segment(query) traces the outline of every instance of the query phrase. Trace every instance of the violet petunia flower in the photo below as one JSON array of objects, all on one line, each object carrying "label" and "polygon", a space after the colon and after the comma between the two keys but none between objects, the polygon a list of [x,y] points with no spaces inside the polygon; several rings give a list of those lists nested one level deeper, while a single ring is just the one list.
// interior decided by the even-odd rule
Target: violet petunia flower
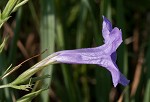
[{"label": "violet petunia flower", "polygon": [[119,46],[122,42],[122,34],[121,30],[116,27],[114,28],[112,28],[112,24],[111,23],[108,19],[103,16],[103,24],[102,33],[104,40],[104,44],[101,46],[93,48],[87,48],[71,50],[67,50],[61,51],[55,53],[53,53],[57,55],[51,59],[54,60],[59,63],[77,64],[96,64],[105,68],[110,71],[111,74],[114,87],[116,87],[118,83],[119,83],[125,86],[128,85],[129,81],[130,80],[127,80],[125,76],[120,72],[116,64],[117,54],[116,56],[116,51]]}]

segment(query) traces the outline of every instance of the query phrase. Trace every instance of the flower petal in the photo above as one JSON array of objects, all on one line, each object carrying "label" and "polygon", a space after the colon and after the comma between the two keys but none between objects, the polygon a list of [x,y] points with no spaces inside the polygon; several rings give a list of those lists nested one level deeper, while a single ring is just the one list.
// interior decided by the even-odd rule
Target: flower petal
[{"label": "flower petal", "polygon": [[109,35],[112,30],[112,25],[110,21],[105,17],[103,15],[103,20],[102,29],[102,33],[104,40],[105,44],[110,38],[109,37]]},{"label": "flower petal", "polygon": [[121,72],[120,75],[119,83],[123,85],[123,86],[127,86],[129,84],[130,80],[128,80]]},{"label": "flower petal", "polygon": [[114,50],[116,50],[122,42],[122,34],[121,30],[120,30],[116,27],[113,29],[112,30],[112,25],[110,21],[105,17],[103,15],[103,24],[102,33],[104,40],[105,45],[107,43],[111,44],[112,42],[113,44],[112,43]]},{"label": "flower petal", "polygon": [[123,41],[122,40],[122,34],[121,30],[120,30],[116,27],[111,31],[110,36],[110,44],[111,42],[114,48],[115,51]]},{"label": "flower petal", "polygon": [[[84,50],[82,49],[72,50],[60,51],[53,54],[57,54],[58,55],[54,57],[50,60],[56,60],[54,61],[62,63],[77,64],[98,64],[102,61],[101,60],[105,59],[105,57],[109,56],[107,55],[102,51],[100,50],[99,49],[100,48],[94,48],[96,49],[92,52],[90,51],[89,53],[87,50],[87,53],[85,48]],[[97,49],[99,50],[97,51],[94,51]]]},{"label": "flower petal", "polygon": [[109,37],[111,38],[106,42],[105,43],[105,44],[107,47],[108,48],[104,49],[106,53],[109,53],[110,55],[117,50],[117,49],[122,42],[122,34],[121,30],[120,30],[116,27],[110,32]]},{"label": "flower petal", "polygon": [[111,54],[111,58],[115,64],[117,59],[117,55],[116,51]]},{"label": "flower petal", "polygon": [[104,61],[99,64],[99,65],[106,68],[106,69],[110,71],[111,74],[114,87],[116,87],[118,83],[119,83],[125,86],[128,85],[129,81],[130,80],[127,80],[125,76],[120,72],[117,66],[111,59],[111,58],[108,57],[107,59],[103,60]]},{"label": "flower petal", "polygon": [[112,25],[110,21],[104,16],[103,17],[103,28],[104,30],[108,30],[108,32],[111,32],[112,28]]}]

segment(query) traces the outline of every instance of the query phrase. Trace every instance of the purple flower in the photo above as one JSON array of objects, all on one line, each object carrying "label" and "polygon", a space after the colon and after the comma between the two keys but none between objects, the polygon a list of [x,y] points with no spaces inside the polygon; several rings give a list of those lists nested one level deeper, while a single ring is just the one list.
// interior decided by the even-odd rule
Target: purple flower
[{"label": "purple flower", "polygon": [[116,56],[116,51],[119,46],[122,42],[122,34],[121,30],[116,27],[114,28],[112,28],[112,24],[111,23],[108,19],[103,16],[103,24],[102,33],[104,40],[104,44],[101,46],[93,48],[87,48],[71,50],[60,51],[55,53],[53,53],[57,55],[51,59],[54,60],[59,63],[77,64],[96,64],[100,66],[104,67],[108,70],[109,70],[112,76],[112,79],[114,87],[116,87],[118,83],[119,83],[125,86],[128,85],[129,81],[130,80],[127,80],[125,76],[120,72],[116,64],[117,54]]}]

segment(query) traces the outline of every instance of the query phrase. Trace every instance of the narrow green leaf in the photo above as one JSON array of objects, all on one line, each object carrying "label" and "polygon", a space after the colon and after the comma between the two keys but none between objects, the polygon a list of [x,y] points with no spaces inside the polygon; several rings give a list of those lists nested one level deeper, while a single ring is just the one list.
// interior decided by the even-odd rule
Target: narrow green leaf
[{"label": "narrow green leaf", "polygon": [[30,93],[25,95],[16,101],[17,102],[31,102],[33,98],[34,98],[46,90],[48,89],[40,89],[40,90],[33,92]]},{"label": "narrow green leaf", "polygon": [[16,26],[14,30],[14,34],[11,44],[9,52],[9,55],[8,60],[9,58],[8,64],[15,63],[12,61],[16,61],[13,59],[15,59],[17,48],[17,43],[19,36],[19,35],[21,24],[22,10],[22,8],[20,8],[17,13],[16,20]]},{"label": "narrow green leaf", "polygon": [[13,12],[14,12],[20,7],[29,1],[30,0],[24,0],[22,1],[15,5],[15,6],[12,11]]},{"label": "narrow green leaf", "polygon": [[4,39],[2,43],[1,45],[0,43],[0,54],[2,52],[6,44],[6,42],[8,38],[7,37],[5,38]]},{"label": "narrow green leaf", "polygon": [[[44,58],[53,52],[54,52],[55,32],[55,17],[54,6],[55,8],[54,4],[54,0],[41,0],[41,15],[40,30],[41,47],[41,51],[42,51],[46,49],[48,49],[47,53],[43,54],[42,58]],[[49,100],[49,96],[48,92],[50,91],[46,90],[48,91],[44,91],[41,95],[41,101],[44,102],[48,102]],[[44,75],[50,74],[48,75],[52,76],[52,72],[53,70],[52,66],[47,66],[49,67],[44,69],[42,74],[46,74]],[[51,81],[52,77],[48,79],[45,79],[43,83],[43,87],[48,86],[46,85],[50,86],[51,85]]]},{"label": "narrow green leaf", "polygon": [[150,78],[147,82],[147,83],[144,96],[144,101],[142,102],[150,102]]},{"label": "narrow green leaf", "polygon": [[[128,73],[128,53],[127,48],[125,44],[126,43],[122,43],[122,44],[119,48],[117,52],[118,52],[118,66],[122,73],[123,72],[127,77]],[[120,29],[121,29],[123,34],[122,33],[123,38],[123,42],[124,41],[126,37],[125,22],[124,13],[124,9],[123,0],[117,0],[116,2],[117,6],[116,10],[117,12],[117,16],[116,14],[117,19],[115,20],[117,20],[117,24]],[[129,102],[129,90],[127,90],[127,92],[125,94],[125,99],[124,97],[125,101],[125,102]]]},{"label": "narrow green leaf", "polygon": [[9,0],[6,5],[2,13],[2,19],[4,19],[8,17],[15,6],[18,0]]}]

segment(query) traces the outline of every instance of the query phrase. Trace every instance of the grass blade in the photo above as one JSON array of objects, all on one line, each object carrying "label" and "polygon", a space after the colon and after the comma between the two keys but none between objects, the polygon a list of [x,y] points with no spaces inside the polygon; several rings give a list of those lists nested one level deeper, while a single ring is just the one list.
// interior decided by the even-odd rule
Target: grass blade
[{"label": "grass blade", "polygon": [[[44,58],[49,55],[54,51],[55,31],[55,16],[54,12],[55,14],[54,9],[54,0],[41,0],[41,17],[40,30],[41,46],[41,51],[46,50],[44,49],[48,49],[47,53],[43,54],[42,58]],[[41,101],[44,102],[49,102],[49,93],[48,95],[49,90],[44,91],[41,95]],[[45,75],[50,74],[48,75],[52,76],[52,69],[53,71],[51,64],[49,67],[44,69],[42,73]],[[45,79],[43,83],[43,87],[48,86],[46,85],[50,86],[51,80],[51,78],[47,79]]]}]

